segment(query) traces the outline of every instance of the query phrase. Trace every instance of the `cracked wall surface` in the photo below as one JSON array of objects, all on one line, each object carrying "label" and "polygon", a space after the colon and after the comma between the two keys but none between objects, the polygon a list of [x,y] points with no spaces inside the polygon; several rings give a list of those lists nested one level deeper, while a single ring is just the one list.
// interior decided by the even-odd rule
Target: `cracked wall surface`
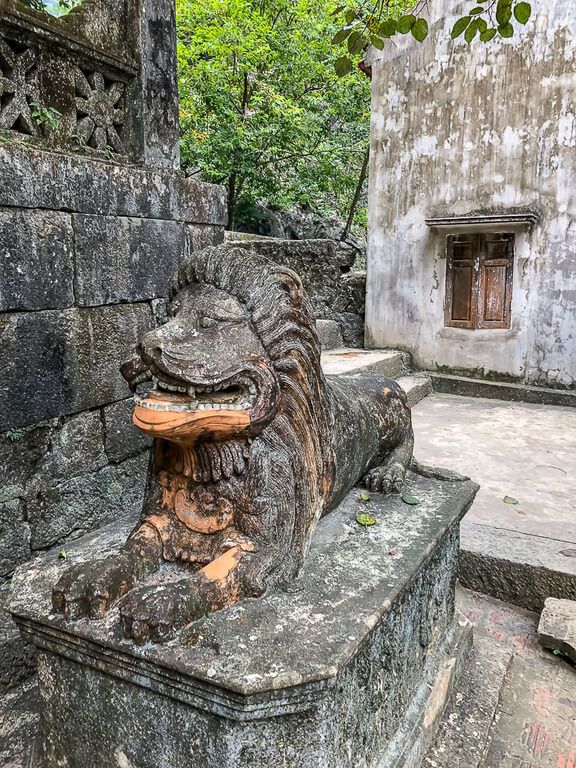
[{"label": "cracked wall surface", "polygon": [[[495,39],[487,45],[450,40],[450,31],[459,13],[447,0],[436,0],[430,4],[430,18],[437,19],[425,44],[419,45],[407,36],[377,55],[373,65],[372,161],[369,202],[369,246],[366,327],[367,346],[400,348],[410,351],[418,368],[453,370],[553,387],[576,387],[576,162],[576,32],[572,4],[566,0],[537,9],[531,21],[510,40]],[[511,328],[498,330],[445,328],[446,232],[434,231],[425,224],[426,218],[462,216],[471,213],[508,213],[528,210],[538,213],[539,223],[516,234]]]}]

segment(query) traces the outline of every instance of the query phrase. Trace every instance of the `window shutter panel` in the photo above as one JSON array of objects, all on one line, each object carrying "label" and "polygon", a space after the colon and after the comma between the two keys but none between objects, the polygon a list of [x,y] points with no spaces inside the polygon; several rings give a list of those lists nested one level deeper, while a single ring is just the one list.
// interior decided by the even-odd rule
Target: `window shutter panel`
[{"label": "window shutter panel", "polygon": [[483,236],[480,253],[479,276],[478,317],[478,328],[510,328],[513,267],[513,235],[500,235],[492,234]]},{"label": "window shutter panel", "polygon": [[476,324],[476,303],[478,258],[478,237],[471,235],[449,236],[447,247],[446,297],[445,318],[445,325],[449,327],[474,328]]}]

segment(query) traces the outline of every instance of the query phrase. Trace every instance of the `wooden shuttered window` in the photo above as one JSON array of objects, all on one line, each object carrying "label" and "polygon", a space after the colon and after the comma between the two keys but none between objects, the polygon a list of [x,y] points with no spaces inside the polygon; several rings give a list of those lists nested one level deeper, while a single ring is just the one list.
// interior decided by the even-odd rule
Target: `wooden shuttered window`
[{"label": "wooden shuttered window", "polygon": [[445,326],[473,329],[478,328],[510,328],[514,247],[514,234],[482,234],[476,233],[451,236],[448,238],[446,282]]}]

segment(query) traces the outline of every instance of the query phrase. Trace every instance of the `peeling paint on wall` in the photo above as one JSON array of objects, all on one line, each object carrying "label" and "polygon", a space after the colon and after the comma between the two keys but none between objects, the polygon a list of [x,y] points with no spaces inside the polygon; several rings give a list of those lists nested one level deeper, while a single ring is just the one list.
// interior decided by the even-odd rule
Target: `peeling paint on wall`
[{"label": "peeling paint on wall", "polygon": [[[431,17],[438,19],[422,46],[404,36],[398,45],[377,53],[373,62],[373,105],[366,341],[372,347],[396,347],[411,351],[417,367],[465,370],[551,386],[576,387],[576,26],[572,2],[566,0],[544,7],[514,38],[469,46],[450,39],[450,31],[459,13],[448,0],[431,2]],[[539,211],[542,220],[530,231],[516,233],[511,329],[477,330],[444,327],[446,260],[446,235],[426,227],[426,217],[463,215],[475,211],[504,213],[513,209]]]}]

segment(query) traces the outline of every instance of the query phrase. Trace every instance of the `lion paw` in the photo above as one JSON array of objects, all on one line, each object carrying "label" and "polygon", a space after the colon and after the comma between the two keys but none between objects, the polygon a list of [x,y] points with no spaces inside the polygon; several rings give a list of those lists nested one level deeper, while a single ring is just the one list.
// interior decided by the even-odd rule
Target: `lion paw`
[{"label": "lion paw", "polygon": [[122,630],[125,636],[140,644],[147,642],[164,642],[170,639],[176,631],[200,616],[199,606],[192,598],[190,589],[181,584],[169,584],[136,588],[127,594],[121,602],[119,608]]},{"label": "lion paw", "polygon": [[100,619],[106,614],[112,602],[120,597],[133,584],[128,559],[120,555],[106,559],[74,566],[63,575],[53,589],[52,598],[53,607],[56,612],[63,614],[66,619],[77,619],[87,616],[92,619]]},{"label": "lion paw", "polygon": [[401,463],[395,463],[391,465],[380,466],[373,469],[364,476],[363,483],[368,490],[385,494],[395,492],[400,492],[404,484],[405,479],[406,469]]}]

